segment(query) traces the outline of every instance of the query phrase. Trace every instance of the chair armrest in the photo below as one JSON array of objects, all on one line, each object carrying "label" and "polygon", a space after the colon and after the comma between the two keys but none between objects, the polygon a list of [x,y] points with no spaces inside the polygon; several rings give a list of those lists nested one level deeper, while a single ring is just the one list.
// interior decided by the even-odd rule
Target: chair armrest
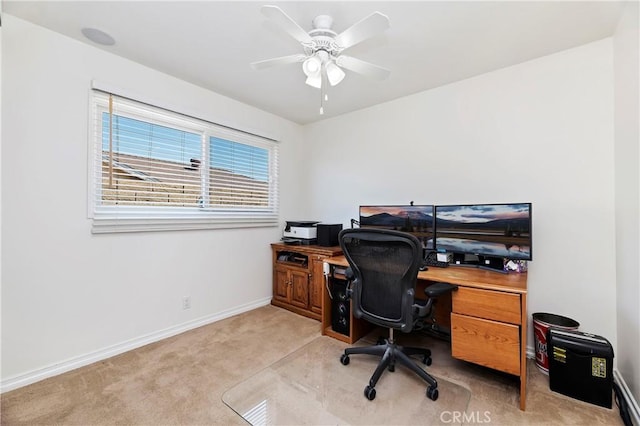
[{"label": "chair armrest", "polygon": [[412,306],[415,318],[423,318],[429,315],[430,315],[432,306],[433,305],[433,301],[432,299],[428,299],[424,304],[418,303],[414,303]]},{"label": "chair armrest", "polygon": [[426,287],[424,291],[426,296],[429,298],[436,297],[458,289],[457,285],[441,282],[437,282]]},{"label": "chair armrest", "polygon": [[355,276],[351,267],[348,267],[345,272],[345,277],[347,281],[347,285],[345,291],[345,295],[347,299],[351,299],[353,293],[352,284],[355,278]]},{"label": "chair armrest", "polygon": [[457,290],[458,286],[447,283],[438,282],[430,285],[425,288],[424,292],[427,297],[427,301],[423,304],[419,303],[414,303],[413,306],[414,312],[414,316],[421,317],[425,317],[431,314],[431,310],[433,305],[434,299],[435,298],[441,295]]}]

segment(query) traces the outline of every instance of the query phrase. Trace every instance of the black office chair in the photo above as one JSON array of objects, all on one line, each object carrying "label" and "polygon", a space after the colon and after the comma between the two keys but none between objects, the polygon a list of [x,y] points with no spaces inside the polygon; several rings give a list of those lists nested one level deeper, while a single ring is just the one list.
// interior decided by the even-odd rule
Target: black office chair
[{"label": "black office chair", "polygon": [[374,400],[376,393],[375,386],[386,367],[393,373],[397,361],[412,370],[429,384],[425,395],[434,401],[438,398],[437,381],[408,356],[413,355],[421,355],[423,364],[431,365],[431,351],[425,348],[403,347],[396,344],[393,335],[394,329],[408,333],[414,328],[414,324],[431,314],[434,298],[458,288],[448,283],[437,283],[430,286],[425,290],[427,297],[426,301],[415,300],[414,294],[418,271],[422,261],[422,245],[415,236],[403,232],[370,228],[356,228],[342,230],[339,235],[340,245],[350,266],[347,272],[347,277],[350,282],[347,292],[351,297],[354,317],[363,319],[376,325],[389,328],[389,339],[379,339],[377,345],[364,347],[351,347],[346,349],[340,359],[343,365],[349,364],[351,354],[367,354],[380,356],[381,360],[363,392],[369,400]]}]

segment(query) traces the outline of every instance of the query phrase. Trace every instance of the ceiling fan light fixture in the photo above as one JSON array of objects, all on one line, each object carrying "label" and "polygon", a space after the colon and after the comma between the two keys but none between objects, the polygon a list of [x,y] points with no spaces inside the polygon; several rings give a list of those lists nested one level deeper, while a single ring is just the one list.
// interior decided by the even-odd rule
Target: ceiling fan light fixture
[{"label": "ceiling fan light fixture", "polygon": [[322,73],[318,72],[315,74],[309,75],[305,82],[306,84],[315,88],[320,89],[322,86],[322,79],[321,74]]},{"label": "ceiling fan light fixture", "polygon": [[307,77],[311,77],[319,74],[322,66],[322,62],[320,58],[314,55],[306,59],[303,63],[303,71]]},{"label": "ceiling fan light fixture", "polygon": [[335,86],[343,80],[345,76],[345,72],[338,66],[332,61],[326,64],[327,77],[331,86]]}]

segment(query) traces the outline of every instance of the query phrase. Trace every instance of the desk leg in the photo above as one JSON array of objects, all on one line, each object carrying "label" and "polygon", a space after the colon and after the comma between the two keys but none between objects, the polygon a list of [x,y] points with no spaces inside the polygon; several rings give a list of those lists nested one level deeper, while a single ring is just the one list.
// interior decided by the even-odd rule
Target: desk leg
[{"label": "desk leg", "polygon": [[521,346],[520,351],[521,355],[520,368],[520,409],[525,412],[526,402],[526,393],[527,371],[527,359],[526,355],[527,339],[527,328],[528,322],[526,293],[521,295],[521,337],[520,335]]}]

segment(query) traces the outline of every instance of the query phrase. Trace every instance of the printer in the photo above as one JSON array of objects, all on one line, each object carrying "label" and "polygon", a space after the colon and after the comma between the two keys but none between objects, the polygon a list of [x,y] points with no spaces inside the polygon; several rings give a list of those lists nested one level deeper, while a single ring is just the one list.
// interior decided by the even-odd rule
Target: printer
[{"label": "printer", "polygon": [[283,233],[282,241],[287,244],[308,245],[316,244],[317,240],[317,225],[320,221],[287,221]]}]

